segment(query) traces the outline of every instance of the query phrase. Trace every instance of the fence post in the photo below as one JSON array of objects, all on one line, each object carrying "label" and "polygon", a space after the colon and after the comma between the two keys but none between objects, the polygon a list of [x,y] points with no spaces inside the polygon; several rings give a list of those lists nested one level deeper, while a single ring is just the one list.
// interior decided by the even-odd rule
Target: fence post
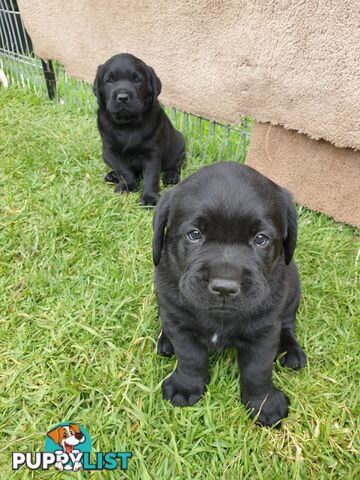
[{"label": "fence post", "polygon": [[55,98],[56,86],[56,81],[55,74],[52,62],[51,60],[45,61],[41,59],[47,90],[49,99],[51,100]]}]

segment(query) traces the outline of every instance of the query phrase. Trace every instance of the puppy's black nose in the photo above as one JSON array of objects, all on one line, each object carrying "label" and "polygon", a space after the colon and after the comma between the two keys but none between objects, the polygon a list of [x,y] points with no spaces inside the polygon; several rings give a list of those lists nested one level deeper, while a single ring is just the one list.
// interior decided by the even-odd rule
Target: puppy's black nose
[{"label": "puppy's black nose", "polygon": [[215,295],[222,296],[228,296],[233,297],[237,296],[240,292],[240,286],[238,282],[229,279],[215,278],[210,281],[209,286],[210,291]]},{"label": "puppy's black nose", "polygon": [[125,93],[119,93],[118,95],[117,93],[116,99],[118,103],[127,103],[129,100],[129,95]]}]

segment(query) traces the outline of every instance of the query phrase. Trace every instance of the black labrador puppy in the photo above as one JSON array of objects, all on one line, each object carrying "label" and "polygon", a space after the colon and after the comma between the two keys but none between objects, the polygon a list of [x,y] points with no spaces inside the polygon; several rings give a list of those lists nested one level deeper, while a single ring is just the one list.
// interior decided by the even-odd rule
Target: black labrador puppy
[{"label": "black labrador puppy", "polygon": [[131,54],[120,54],[114,56],[98,68],[94,83],[93,90],[98,100],[98,127],[102,138],[104,162],[113,169],[105,177],[105,181],[117,183],[115,191],[120,193],[131,191],[137,191],[139,177],[143,176],[143,193],[141,199],[143,205],[154,206],[159,198],[160,171],[164,172],[163,180],[165,184],[175,184],[179,182],[181,165],[185,157],[185,142],[182,134],[175,130],[159,103],[157,98],[161,91],[161,83],[153,69]]},{"label": "black labrador puppy", "polygon": [[155,280],[162,327],[158,342],[158,353],[167,356],[175,354],[178,362],[175,370],[163,383],[163,396],[177,406],[191,406],[200,399],[209,380],[208,365],[208,351],[232,347],[237,349],[240,372],[241,399],[262,426],[272,426],[288,415],[288,398],[272,384],[272,365],[278,353],[284,353],[280,361],[282,365],[295,369],[305,367],[306,356],[295,338],[295,319],[300,297],[299,277],[293,256],[297,238],[297,218],[289,192],[251,168],[234,162],[220,162],[199,170],[164,195],[156,208],[154,218],[153,259],[155,266]]}]

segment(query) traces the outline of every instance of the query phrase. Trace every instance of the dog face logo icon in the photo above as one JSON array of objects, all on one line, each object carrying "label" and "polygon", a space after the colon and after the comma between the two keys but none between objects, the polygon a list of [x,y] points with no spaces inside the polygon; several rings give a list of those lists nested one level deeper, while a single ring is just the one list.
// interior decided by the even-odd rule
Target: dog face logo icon
[{"label": "dog face logo icon", "polygon": [[79,424],[72,423],[67,426],[59,426],[52,430],[47,434],[54,442],[63,447],[63,450],[67,453],[71,452],[75,446],[85,442],[85,435],[81,432]]},{"label": "dog face logo icon", "polygon": [[[58,453],[59,457],[65,459],[55,463],[55,468],[61,471],[64,470],[69,470],[78,471],[83,469],[83,465],[82,461],[84,452],[91,452],[91,441],[88,433],[79,423],[63,422],[50,430],[47,434],[45,445],[45,450],[48,452]],[[63,452],[64,456],[60,456]]]}]

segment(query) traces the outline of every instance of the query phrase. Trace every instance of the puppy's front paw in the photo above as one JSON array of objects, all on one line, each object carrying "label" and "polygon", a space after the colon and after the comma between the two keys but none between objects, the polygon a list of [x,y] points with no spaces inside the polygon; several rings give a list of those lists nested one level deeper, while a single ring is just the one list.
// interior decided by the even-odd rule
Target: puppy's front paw
[{"label": "puppy's front paw", "polygon": [[169,357],[170,357],[174,354],[174,350],[173,346],[171,342],[162,329],[158,338],[157,343],[157,353],[162,356]]},{"label": "puppy's front paw", "polygon": [[275,388],[266,398],[258,399],[260,398],[250,399],[243,402],[249,410],[251,410],[250,414],[251,418],[256,417],[256,422],[262,426],[268,427],[277,424],[275,428],[280,428],[281,424],[277,423],[288,416],[288,411],[289,401],[283,392]]},{"label": "puppy's front paw", "polygon": [[192,406],[200,399],[204,392],[206,387],[206,383],[198,381],[195,377],[191,385],[187,382],[186,386],[181,380],[181,376],[175,371],[171,376],[165,379],[162,385],[163,394],[163,398],[170,401],[174,406]]},{"label": "puppy's front paw", "polygon": [[297,369],[304,368],[306,364],[307,357],[305,353],[299,345],[295,344],[291,344],[284,348],[285,354],[281,357],[280,362],[281,365],[292,369]]},{"label": "puppy's front paw", "polygon": [[144,193],[141,199],[141,203],[143,206],[147,206],[151,207],[156,205],[158,203],[160,196],[159,194],[155,193]]}]

